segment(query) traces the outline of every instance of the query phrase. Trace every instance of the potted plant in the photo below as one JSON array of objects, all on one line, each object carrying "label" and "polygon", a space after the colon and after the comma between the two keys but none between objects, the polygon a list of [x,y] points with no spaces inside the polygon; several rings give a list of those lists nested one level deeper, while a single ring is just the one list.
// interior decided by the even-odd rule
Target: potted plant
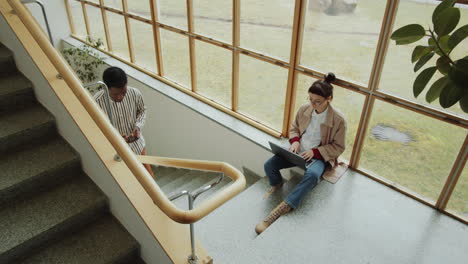
[{"label": "potted plant", "polygon": [[433,76],[437,70],[443,75],[433,83],[426,94],[426,101],[430,103],[439,98],[440,105],[444,108],[448,108],[458,102],[462,110],[468,114],[468,55],[461,58],[454,58],[451,53],[457,45],[461,43],[468,35],[468,25],[464,25],[455,30],[460,20],[460,10],[455,7],[456,0],[443,0],[435,9],[432,16],[432,28],[425,29],[421,24],[412,24],[404,26],[393,32],[391,39],[395,41],[397,45],[405,45],[427,38],[427,45],[419,45],[414,48],[411,59],[412,63],[415,63],[414,72],[418,71],[434,56],[438,57],[434,65],[426,68],[419,73],[416,78],[413,85],[413,93],[415,97],[419,96]]},{"label": "potted plant", "polygon": [[[90,83],[96,81],[99,77],[97,73],[99,66],[104,64],[104,57],[100,56],[96,51],[96,49],[100,48],[104,45],[101,39],[95,40],[88,36],[86,40],[91,45],[83,45],[79,47],[72,47],[63,49],[62,53],[65,59],[75,72],[84,85],[85,84]],[[93,94],[101,88],[98,86],[96,87],[87,87],[88,91]]]}]

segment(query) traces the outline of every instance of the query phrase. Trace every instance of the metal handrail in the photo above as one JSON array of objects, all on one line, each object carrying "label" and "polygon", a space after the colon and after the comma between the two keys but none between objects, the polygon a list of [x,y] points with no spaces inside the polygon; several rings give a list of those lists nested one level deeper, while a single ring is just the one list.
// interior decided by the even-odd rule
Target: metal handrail
[{"label": "metal handrail", "polygon": [[[193,205],[197,197],[203,193],[211,189],[220,183],[224,178],[224,174],[221,174],[216,180],[216,181],[208,185],[200,187],[194,191],[190,192],[186,190],[183,190],[177,193],[170,196],[169,195],[169,200],[172,201],[185,195],[188,195],[189,210],[193,209]],[[191,255],[188,256],[188,262],[191,264],[196,264],[198,260],[198,258],[196,255],[195,250],[194,227],[194,223],[190,223],[190,229],[191,251]]]},{"label": "metal handrail", "polygon": [[41,1],[37,0],[21,0],[21,3],[26,4],[30,3],[34,3],[38,4],[41,8],[43,15],[46,26],[50,40],[53,46],[53,40],[51,32],[50,27],[44,5]]}]

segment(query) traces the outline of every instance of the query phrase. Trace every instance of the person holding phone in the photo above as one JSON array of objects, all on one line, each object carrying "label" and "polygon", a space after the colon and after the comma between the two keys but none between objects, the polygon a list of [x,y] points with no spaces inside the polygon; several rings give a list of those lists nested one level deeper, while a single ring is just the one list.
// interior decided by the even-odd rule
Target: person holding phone
[{"label": "person holding phone", "polygon": [[[101,90],[94,95],[95,100],[107,116],[108,114],[106,105],[109,100],[110,104],[110,110],[112,114],[113,125],[119,132],[128,144],[132,151],[138,155],[146,155],[145,141],[141,131],[146,119],[146,109],[141,92],[135,88],[127,86],[127,75],[123,70],[117,67],[108,67],[103,74],[103,81],[108,88],[110,100],[105,99],[106,93]],[[143,164],[153,178],[154,174],[149,164]]]},{"label": "person holding phone", "polygon": [[[336,79],[334,73],[328,73],[323,80],[315,81],[308,90],[308,97],[309,103],[302,105],[298,111],[290,129],[290,151],[300,154],[307,161],[317,159],[314,163],[307,167],[301,181],[275,209],[262,221],[255,228],[256,233],[260,234],[281,216],[298,207],[300,203],[308,192],[316,186],[320,178],[326,170],[331,174],[335,173],[334,169],[339,165],[337,158],[344,152],[345,148],[346,121],[342,114],[330,105],[333,98],[333,86],[330,84]],[[281,169],[293,167],[295,165],[277,155],[265,162],[264,167],[265,172],[269,180],[271,187],[267,194],[267,196],[283,186],[283,179],[280,172]]]}]

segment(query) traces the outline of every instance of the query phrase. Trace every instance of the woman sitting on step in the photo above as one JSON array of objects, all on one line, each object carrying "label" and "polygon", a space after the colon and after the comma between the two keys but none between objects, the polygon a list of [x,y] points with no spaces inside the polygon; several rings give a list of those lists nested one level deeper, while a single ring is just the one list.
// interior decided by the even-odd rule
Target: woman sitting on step
[{"label": "woman sitting on step", "polygon": [[[324,80],[315,81],[308,90],[308,95],[310,102],[300,107],[290,130],[290,151],[298,153],[307,161],[313,159],[317,160],[305,169],[303,178],[300,182],[284,200],[262,221],[256,226],[255,230],[259,235],[269,226],[282,215],[283,215],[298,207],[300,203],[308,192],[316,186],[320,178],[325,171],[332,174],[335,173],[335,169],[338,165],[337,158],[345,151],[345,144],[346,122],[342,114],[341,114],[330,105],[333,98],[333,86],[330,84],[336,79],[334,73],[328,73]],[[275,155],[267,161],[264,165],[265,172],[268,177],[271,188],[269,192],[270,194],[283,186],[283,179],[279,170],[296,166],[279,156]],[[342,170],[336,170],[337,173]]]}]

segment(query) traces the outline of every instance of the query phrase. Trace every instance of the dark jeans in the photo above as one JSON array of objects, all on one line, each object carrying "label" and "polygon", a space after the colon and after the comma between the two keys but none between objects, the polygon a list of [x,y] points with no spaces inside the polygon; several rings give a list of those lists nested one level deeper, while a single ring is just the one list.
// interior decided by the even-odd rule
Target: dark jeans
[{"label": "dark jeans", "polygon": [[[317,160],[305,170],[303,178],[300,182],[287,197],[285,200],[292,208],[297,208],[300,203],[308,192],[316,186],[319,180],[325,169],[325,162],[321,160]],[[294,167],[295,165],[286,160],[279,156],[276,155],[271,158],[265,162],[264,167],[265,172],[268,177],[271,186],[275,186],[283,182],[283,180],[280,171],[281,169]]]}]

